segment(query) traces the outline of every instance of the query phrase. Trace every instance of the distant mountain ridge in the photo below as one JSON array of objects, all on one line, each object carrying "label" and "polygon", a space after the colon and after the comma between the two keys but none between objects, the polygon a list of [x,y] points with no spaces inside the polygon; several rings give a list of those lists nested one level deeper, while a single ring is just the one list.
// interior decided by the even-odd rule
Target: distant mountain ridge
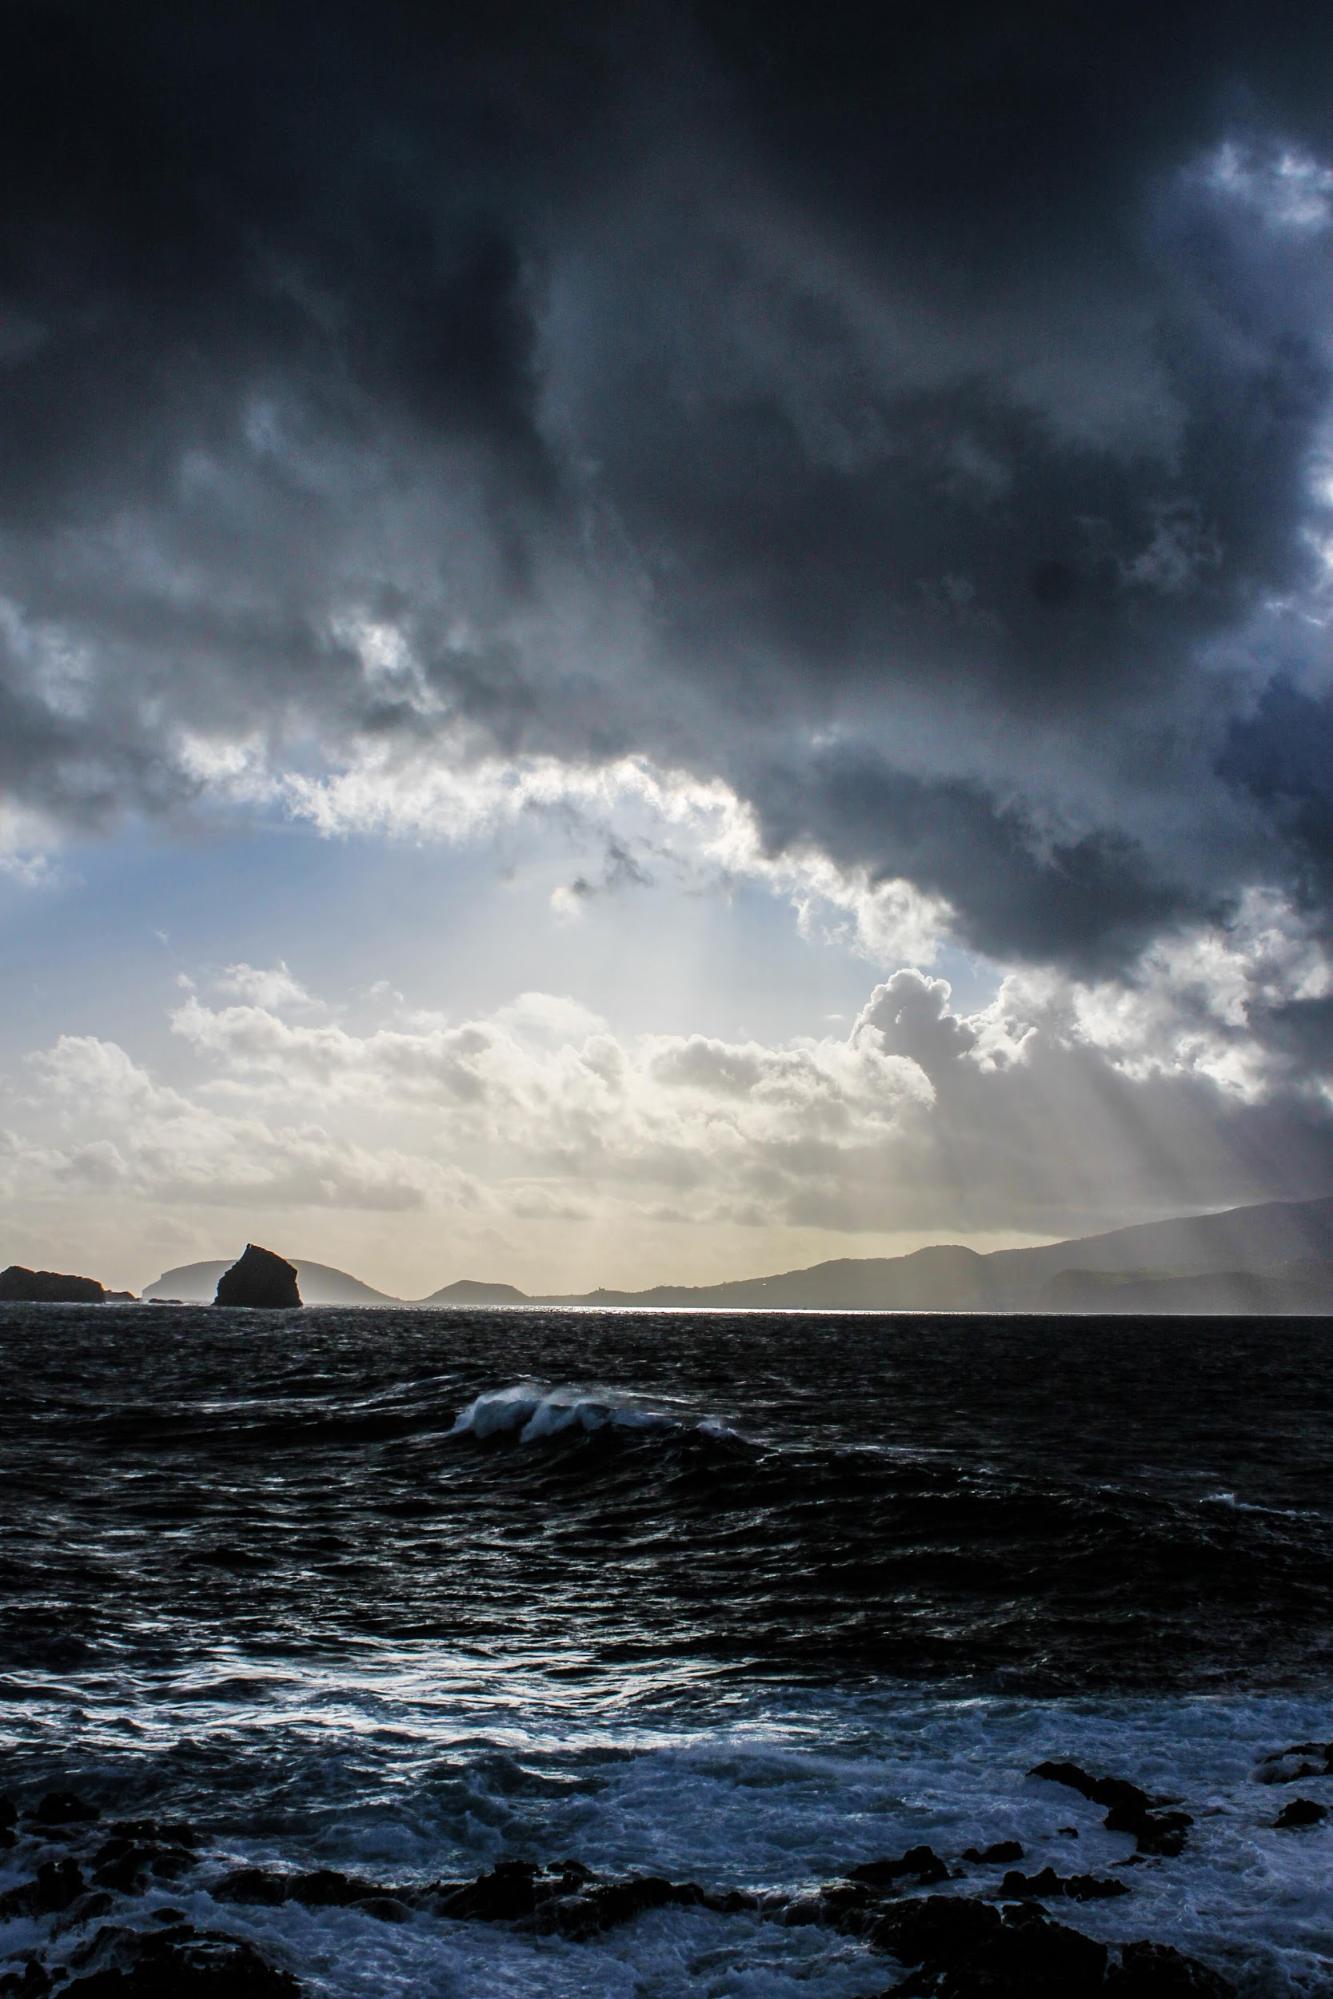
[{"label": "distant mountain ridge", "polygon": [[[1054,1244],[982,1254],[958,1245],[931,1246],[898,1258],[837,1260],[774,1276],[694,1288],[664,1286],[640,1293],[602,1291],[565,1303],[720,1308],[989,1311],[1214,1310],[1213,1304],[1191,1302],[1190,1284],[1208,1278],[1207,1296],[1223,1295],[1215,1280],[1225,1275],[1247,1281],[1238,1297],[1274,1299],[1222,1309],[1333,1312],[1333,1196],[1305,1202],[1272,1203],[1130,1227]],[[1072,1272],[1176,1284],[1171,1304],[1129,1306],[1105,1285],[1071,1293],[1066,1275]],[[1284,1270],[1294,1262],[1313,1266],[1294,1291]],[[1095,1293],[1099,1302],[1074,1304],[1072,1295],[1089,1298]],[[1307,1302],[1296,1305],[1284,1301],[1298,1294]]]},{"label": "distant mountain ridge", "polygon": [[[1077,1313],[1333,1314],[1333,1195],[1303,1202],[1275,1202],[1145,1224],[1033,1248],[980,1253],[961,1245],[934,1245],[897,1258],[838,1259],[786,1273],[707,1286],[658,1286],[646,1290],[534,1296],[506,1283],[458,1279],[418,1301],[398,1300],[333,1267],[293,1257],[304,1302],[314,1305],[415,1305],[442,1308],[537,1306],[878,1311],[1047,1311]],[[227,1263],[223,1260],[177,1267],[145,1288],[143,1295],[209,1303]]]}]

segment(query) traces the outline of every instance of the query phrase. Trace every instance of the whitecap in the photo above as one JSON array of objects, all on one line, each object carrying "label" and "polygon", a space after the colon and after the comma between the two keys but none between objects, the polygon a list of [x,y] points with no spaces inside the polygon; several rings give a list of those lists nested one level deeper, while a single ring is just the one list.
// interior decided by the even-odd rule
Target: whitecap
[{"label": "whitecap", "polygon": [[609,1428],[644,1433],[665,1433],[695,1430],[716,1439],[735,1434],[716,1417],[694,1422],[663,1408],[609,1387],[579,1384],[550,1384],[529,1380],[482,1392],[458,1413],[449,1436],[471,1435],[479,1440],[513,1434],[522,1445],[578,1431],[590,1435]]}]

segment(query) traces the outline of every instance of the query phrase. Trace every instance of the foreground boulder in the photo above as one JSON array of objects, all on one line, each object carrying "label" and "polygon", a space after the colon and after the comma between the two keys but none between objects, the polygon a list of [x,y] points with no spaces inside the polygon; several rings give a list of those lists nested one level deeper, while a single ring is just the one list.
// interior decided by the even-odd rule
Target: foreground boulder
[{"label": "foreground boulder", "polygon": [[185,1922],[155,1933],[105,1927],[71,1960],[77,1970],[90,1963],[94,1968],[61,1989],[81,1999],[300,1999],[301,1987],[291,1974],[270,1964],[250,1943],[215,1932],[197,1930]]},{"label": "foreground boulder", "polygon": [[1107,1946],[1053,1921],[1030,1905],[997,1911],[986,1905],[947,1896],[902,1902],[886,1911],[871,1933],[871,1940],[916,1972],[898,1990],[917,1999],[1011,1999],[1068,1999],[1102,1989],[1107,1963]]},{"label": "foreground boulder", "polygon": [[267,1249],[248,1243],[242,1257],[225,1272],[219,1280],[214,1301],[216,1305],[273,1308],[301,1306],[297,1270],[293,1265]]},{"label": "foreground boulder", "polygon": [[12,1264],[0,1273],[0,1303],[61,1303],[102,1304],[107,1295],[100,1281],[80,1276],[41,1270],[36,1271]]}]

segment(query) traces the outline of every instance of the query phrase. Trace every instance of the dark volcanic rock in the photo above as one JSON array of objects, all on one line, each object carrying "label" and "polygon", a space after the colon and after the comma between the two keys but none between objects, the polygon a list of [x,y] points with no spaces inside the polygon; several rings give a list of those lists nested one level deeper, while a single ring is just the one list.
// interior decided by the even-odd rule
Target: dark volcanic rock
[{"label": "dark volcanic rock", "polygon": [[46,1271],[35,1271],[12,1264],[0,1273],[0,1302],[102,1304],[107,1294],[99,1281],[80,1276]]},{"label": "dark volcanic rock", "polygon": [[1024,1858],[1023,1846],[1016,1840],[999,1841],[987,1848],[967,1847],[961,1857],[964,1861],[974,1864],[1011,1864]]},{"label": "dark volcanic rock", "polygon": [[927,1844],[908,1849],[900,1858],[879,1860],[851,1869],[848,1879],[870,1886],[888,1886],[905,1877],[914,1878],[924,1885],[934,1885],[949,1878],[949,1868]]},{"label": "dark volcanic rock", "polygon": [[1127,1944],[1121,1952],[1121,1963],[1109,1971],[1104,1990],[1116,1999],[1233,1999],[1235,1987],[1208,1967],[1172,1947],[1141,1941]]},{"label": "dark volcanic rock", "polygon": [[1296,1781],[1314,1776],[1333,1775],[1333,1743],[1317,1742],[1305,1742],[1287,1748],[1263,1759],[1255,1773],[1259,1780],[1266,1783],[1282,1783]]},{"label": "dark volcanic rock", "polygon": [[[599,1881],[581,1862],[567,1861],[545,1868],[511,1859],[469,1882],[439,1882],[424,1895],[401,1896],[450,1919],[524,1923],[580,1941],[648,1912],[668,1906],[702,1906],[724,1914],[757,1908],[757,1898],[737,1890],[715,1895],[693,1882],[678,1883],[658,1876],[630,1876],[614,1881]],[[848,1890],[849,1894],[865,1897],[866,1890]]]},{"label": "dark volcanic rock", "polygon": [[1130,1833],[1135,1839],[1138,1854],[1159,1857],[1175,1857],[1183,1850],[1187,1832],[1194,1822],[1191,1815],[1182,1812],[1141,1810],[1123,1806],[1114,1808],[1106,1814],[1103,1823],[1110,1830]]},{"label": "dark volcanic rock", "polygon": [[39,1866],[35,1879],[12,1888],[0,1897],[0,1921],[18,1916],[36,1916],[60,1913],[70,1908],[85,1892],[87,1884],[78,1865],[71,1858],[58,1861],[48,1861]]},{"label": "dark volcanic rock", "polygon": [[1128,1885],[1122,1881],[1085,1874],[1061,1877],[1049,1866],[1034,1875],[1028,1876],[1016,1871],[1006,1873],[998,1893],[1001,1899],[1027,1900],[1060,1897],[1082,1901],[1113,1898],[1129,1893]]},{"label": "dark volcanic rock", "polygon": [[703,1889],[694,1883],[674,1883],[662,1877],[637,1876],[621,1881],[602,1884],[555,1903],[550,1912],[553,1927],[572,1940],[585,1939],[648,1912],[667,1906],[699,1906],[708,1900]]},{"label": "dark volcanic rock", "polygon": [[870,1933],[870,1940],[908,1965],[942,1965],[990,1950],[997,1942],[1004,1924],[1000,1912],[990,1905],[963,1897],[935,1896],[900,1901],[882,1912]]},{"label": "dark volcanic rock", "polygon": [[[111,1836],[100,1845],[89,1862],[95,1884],[122,1893],[141,1891],[152,1880],[175,1880],[196,1864],[195,1838],[188,1827],[161,1827],[151,1821],[123,1822],[111,1829]],[[172,1836],[179,1833],[186,1835],[183,1839]]]},{"label": "dark volcanic rock", "polygon": [[1194,1819],[1186,1813],[1156,1809],[1163,1801],[1154,1799],[1129,1781],[1106,1776],[1094,1777],[1072,1762],[1050,1760],[1037,1765],[1027,1774],[1070,1787],[1092,1802],[1109,1807],[1103,1822],[1108,1829],[1132,1834],[1139,1854],[1173,1858],[1183,1850],[1186,1834]]},{"label": "dark volcanic rock", "polygon": [[909,1968],[907,1977],[891,1988],[885,1999],[1083,1999],[1103,1991],[1120,1999],[1234,1999],[1234,1987],[1207,1967],[1170,1947],[1142,1941],[1125,1945],[1114,1962],[1103,1944],[1051,1919],[1030,1902],[1000,1910],[988,1903],[964,1897],[935,1896],[900,1900],[883,1909],[866,1937]]},{"label": "dark volcanic rock", "polygon": [[0,1994],[9,1999],[9,1995],[21,1995],[21,1999],[44,1999],[52,1990],[51,1978],[37,1958],[30,1956],[23,1961],[22,1969],[13,1968],[0,1975]]},{"label": "dark volcanic rock", "polygon": [[529,1862],[501,1861],[494,1869],[471,1882],[454,1884],[444,1883],[437,1886],[435,1907],[440,1914],[462,1920],[515,1921],[534,1915],[539,1898],[538,1869]]},{"label": "dark volcanic rock", "polygon": [[214,1303],[218,1305],[275,1308],[293,1307],[301,1305],[296,1268],[273,1252],[249,1243],[243,1255],[219,1279]]},{"label": "dark volcanic rock", "polygon": [[999,1911],[988,1905],[961,1898],[938,1896],[902,1902],[886,1911],[871,1934],[874,1943],[915,1969],[894,1991],[895,1999],[1004,1999],[1067,1999],[1096,1992],[1102,1987],[1107,1958],[1106,1946],[1048,1918],[1031,1904]]},{"label": "dark volcanic rock", "polygon": [[100,1889],[82,1895],[61,1915],[52,1927],[52,1936],[56,1937],[78,1928],[110,1912],[114,1904],[114,1894]]},{"label": "dark volcanic rock", "polygon": [[326,1868],[303,1873],[286,1873],[254,1867],[236,1870],[210,1887],[214,1901],[278,1906],[293,1901],[311,1908],[344,1907],[368,1907],[372,1902],[393,1901],[397,1909],[403,1906],[399,1890]]},{"label": "dark volcanic rock", "polygon": [[1109,1776],[1094,1777],[1072,1762],[1064,1761],[1045,1761],[1034,1767],[1028,1774],[1072,1788],[1089,1800],[1106,1807],[1142,1811],[1148,1810],[1154,1802],[1146,1793],[1132,1783]]},{"label": "dark volcanic rock", "polygon": [[219,1933],[195,1931],[188,1923],[155,1932],[103,1929],[79,1957],[84,1964],[100,1957],[110,1962],[60,1989],[81,1999],[298,1999],[302,1988],[291,1974],[271,1966],[252,1945]]},{"label": "dark volcanic rock", "polygon": [[159,1821],[150,1819],[115,1820],[106,1827],[107,1836],[111,1837],[193,1850],[201,1845],[201,1835],[185,1821]]},{"label": "dark volcanic rock", "polygon": [[1276,1829],[1300,1829],[1322,1823],[1329,1815],[1328,1807],[1321,1803],[1302,1798],[1297,1798],[1288,1803],[1282,1810],[1274,1823]]},{"label": "dark volcanic rock", "polygon": [[44,1831],[69,1828],[95,1822],[101,1817],[97,1807],[76,1793],[53,1791],[45,1793],[31,1813],[31,1822],[34,1828]]}]

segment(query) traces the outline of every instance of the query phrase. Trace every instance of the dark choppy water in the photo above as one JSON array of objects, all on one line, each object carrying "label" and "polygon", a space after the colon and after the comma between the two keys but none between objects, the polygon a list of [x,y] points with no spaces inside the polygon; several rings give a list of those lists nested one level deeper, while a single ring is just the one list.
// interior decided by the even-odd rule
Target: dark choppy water
[{"label": "dark choppy water", "polygon": [[[1333,1923],[1325,1892],[1333,1831],[1269,1832],[1280,1795],[1254,1778],[1264,1752],[1333,1730],[1333,1488],[1328,1480],[1333,1348],[1321,1323],[1081,1322],[769,1315],[356,1313],[236,1314],[154,1309],[0,1308],[0,1679],[12,1789],[76,1780],[121,1808],[185,1814],[228,1854],[431,1878],[516,1855],[788,1890],[925,1838],[944,1851],[1018,1834],[1033,1864],[1070,1864],[1065,1824],[1079,1822],[1079,1866],[1110,1865],[1132,1849],[1076,1798],[1024,1775],[1041,1756],[1069,1754],[1187,1799],[1202,1814],[1185,1855],[1135,1869],[1133,1895],[1077,1914],[1091,1935],[1164,1935],[1225,1963],[1257,1992],[1333,1991]],[[884,1990],[885,1963],[831,1932],[670,1909],[588,1946],[454,1924],[385,1926],[353,1911],[235,1916],[325,1993],[791,1994],[837,1999]],[[1333,1803],[1333,1780],[1315,1778],[1301,1792]]]}]

